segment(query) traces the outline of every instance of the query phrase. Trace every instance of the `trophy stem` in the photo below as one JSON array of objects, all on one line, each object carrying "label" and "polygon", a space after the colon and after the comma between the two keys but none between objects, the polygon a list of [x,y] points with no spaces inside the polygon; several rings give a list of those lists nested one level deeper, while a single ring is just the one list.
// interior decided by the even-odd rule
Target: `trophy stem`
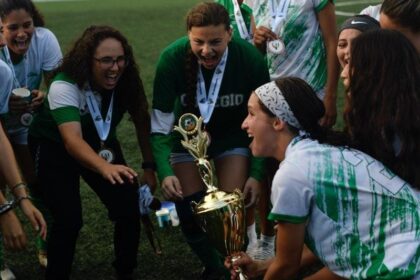
[{"label": "trophy stem", "polygon": [[[242,267],[236,267],[238,268],[234,271],[237,272],[239,275],[239,279],[242,280],[247,280],[248,278],[243,272],[241,268]],[[231,259],[231,263],[233,263],[237,260],[241,258],[241,256],[232,256]]]}]

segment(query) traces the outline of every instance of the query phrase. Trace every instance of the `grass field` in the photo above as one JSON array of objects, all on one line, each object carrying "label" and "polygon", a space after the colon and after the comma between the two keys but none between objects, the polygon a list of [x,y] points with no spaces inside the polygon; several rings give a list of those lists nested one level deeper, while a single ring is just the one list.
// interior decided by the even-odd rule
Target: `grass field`
[{"label": "grass field", "polygon": [[[54,32],[60,42],[63,52],[67,51],[73,40],[78,37],[87,26],[94,24],[107,24],[116,27],[126,35],[134,49],[136,58],[141,70],[141,74],[149,100],[152,93],[152,85],[155,66],[160,52],[165,46],[177,38],[185,34],[184,17],[188,9],[199,1],[193,0],[86,0],[69,2],[63,1],[43,1],[36,4],[45,17],[48,28]],[[83,201],[83,213],[85,224],[80,234],[73,269],[72,279],[96,279],[103,280],[114,279],[113,271],[111,264],[113,257],[112,226],[108,220],[106,211],[93,192],[83,184],[81,189]],[[199,263],[186,246],[178,227],[157,230],[163,246],[163,256],[155,256],[142,231],[138,261],[137,278],[142,279],[197,279],[201,268]],[[7,253],[6,262],[15,273],[18,279],[31,280],[43,279],[43,272],[38,265],[33,241],[26,252]],[[131,122],[124,121],[118,131],[125,153],[128,164],[140,172],[140,157]],[[362,8],[379,1],[336,1],[338,10],[348,13],[359,12]],[[342,107],[342,90],[341,85],[338,92],[340,97],[339,107]],[[344,16],[337,16],[338,23],[344,20]],[[28,232],[32,239],[32,231],[28,228]]]}]

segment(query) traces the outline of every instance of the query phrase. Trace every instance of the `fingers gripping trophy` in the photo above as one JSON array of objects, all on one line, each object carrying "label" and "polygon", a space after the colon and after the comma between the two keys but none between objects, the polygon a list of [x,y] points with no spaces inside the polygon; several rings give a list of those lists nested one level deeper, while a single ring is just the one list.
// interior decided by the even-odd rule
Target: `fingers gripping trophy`
[{"label": "fingers gripping trophy", "polygon": [[[244,244],[245,230],[245,211],[243,195],[238,188],[232,193],[227,193],[218,189],[214,183],[214,174],[213,169],[210,163],[207,159],[207,150],[210,140],[208,133],[202,129],[203,117],[197,118],[194,114],[188,113],[180,117],[178,125],[173,128],[182,135],[184,140],[180,140],[183,147],[195,158],[201,178],[208,189],[204,198],[198,203],[192,202],[192,206],[193,212],[201,227],[207,235],[210,241],[223,256],[231,256],[233,253],[241,251]],[[240,279],[247,279],[244,274],[240,271]],[[238,257],[235,256],[231,258],[233,263]]]}]

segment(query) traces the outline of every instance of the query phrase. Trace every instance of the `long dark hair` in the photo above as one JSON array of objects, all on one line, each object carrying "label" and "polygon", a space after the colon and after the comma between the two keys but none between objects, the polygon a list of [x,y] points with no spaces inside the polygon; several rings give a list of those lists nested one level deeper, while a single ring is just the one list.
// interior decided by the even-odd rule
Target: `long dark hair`
[{"label": "long dark hair", "polygon": [[[332,131],[331,129],[320,126],[319,123],[320,119],[324,116],[325,112],[324,104],[317,96],[314,90],[302,79],[295,77],[279,78],[275,82],[277,86],[281,91],[292,112],[304,130],[308,133],[310,138],[318,140],[318,142],[337,146],[338,145],[342,146],[347,144],[346,140],[343,133]],[[290,130],[296,134],[298,133],[298,129],[288,124]],[[264,106],[262,106],[263,110],[267,113],[271,112]],[[272,112],[270,115],[273,116]]]},{"label": "long dark hair", "polygon": [[13,11],[21,9],[25,10],[27,13],[31,15],[34,25],[34,26],[39,27],[43,27],[45,24],[44,19],[42,15],[31,0],[0,0],[0,16],[3,22],[7,16]]},{"label": "long dark hair", "polygon": [[109,26],[96,26],[94,25],[87,28],[79,39],[77,39],[70,51],[65,54],[61,66],[55,70],[55,73],[63,72],[76,82],[79,88],[83,88],[86,82],[92,80],[92,66],[94,59],[94,54],[99,44],[105,39],[112,38],[120,42],[124,50],[128,63],[122,75],[119,80],[115,89],[115,101],[116,105],[122,112],[127,111],[133,116],[148,115],[147,110],[148,106],[142,81],[140,78],[138,67],[134,58],[132,49],[127,40],[119,31]]},{"label": "long dark hair", "polygon": [[[190,31],[192,27],[201,27],[213,25],[216,26],[222,24],[225,26],[226,30],[230,30],[230,21],[229,14],[223,6],[219,4],[211,2],[204,2],[206,3],[201,3],[192,8],[188,13],[186,17],[186,25],[187,31]],[[186,103],[187,105],[186,112],[193,112],[196,105],[196,88],[198,68],[197,58],[192,51],[190,47],[187,52],[185,67],[186,87]]]},{"label": "long dark hair", "polygon": [[396,23],[401,26],[409,29],[414,33],[420,32],[420,0],[384,0],[381,6],[381,13],[383,13],[391,19]]},{"label": "long dark hair", "polygon": [[354,39],[351,52],[351,58],[349,72],[350,80],[349,93],[345,113],[346,130],[350,137],[350,145],[369,154],[382,162],[395,173],[415,187],[420,190],[420,60],[418,54],[413,46],[403,35],[396,31],[386,30],[374,30],[362,34]]}]

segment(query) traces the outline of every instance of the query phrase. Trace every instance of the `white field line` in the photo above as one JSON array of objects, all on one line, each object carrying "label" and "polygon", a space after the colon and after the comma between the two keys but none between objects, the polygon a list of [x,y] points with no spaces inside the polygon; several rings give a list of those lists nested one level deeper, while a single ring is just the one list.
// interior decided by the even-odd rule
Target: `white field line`
[{"label": "white field line", "polygon": [[334,4],[336,5],[334,6],[338,7],[351,6],[359,4],[378,4],[382,2],[383,1],[373,0],[355,0],[353,1],[338,2]]},{"label": "white field line", "polygon": [[[335,6],[338,7],[351,6],[359,4],[366,4],[366,6],[374,4],[375,5],[381,3],[381,1],[375,0],[353,0],[355,1],[351,1],[341,2],[335,3]],[[340,16],[344,16],[349,17],[357,14],[361,11],[353,12],[348,12],[336,10],[335,13],[336,15]]]}]

